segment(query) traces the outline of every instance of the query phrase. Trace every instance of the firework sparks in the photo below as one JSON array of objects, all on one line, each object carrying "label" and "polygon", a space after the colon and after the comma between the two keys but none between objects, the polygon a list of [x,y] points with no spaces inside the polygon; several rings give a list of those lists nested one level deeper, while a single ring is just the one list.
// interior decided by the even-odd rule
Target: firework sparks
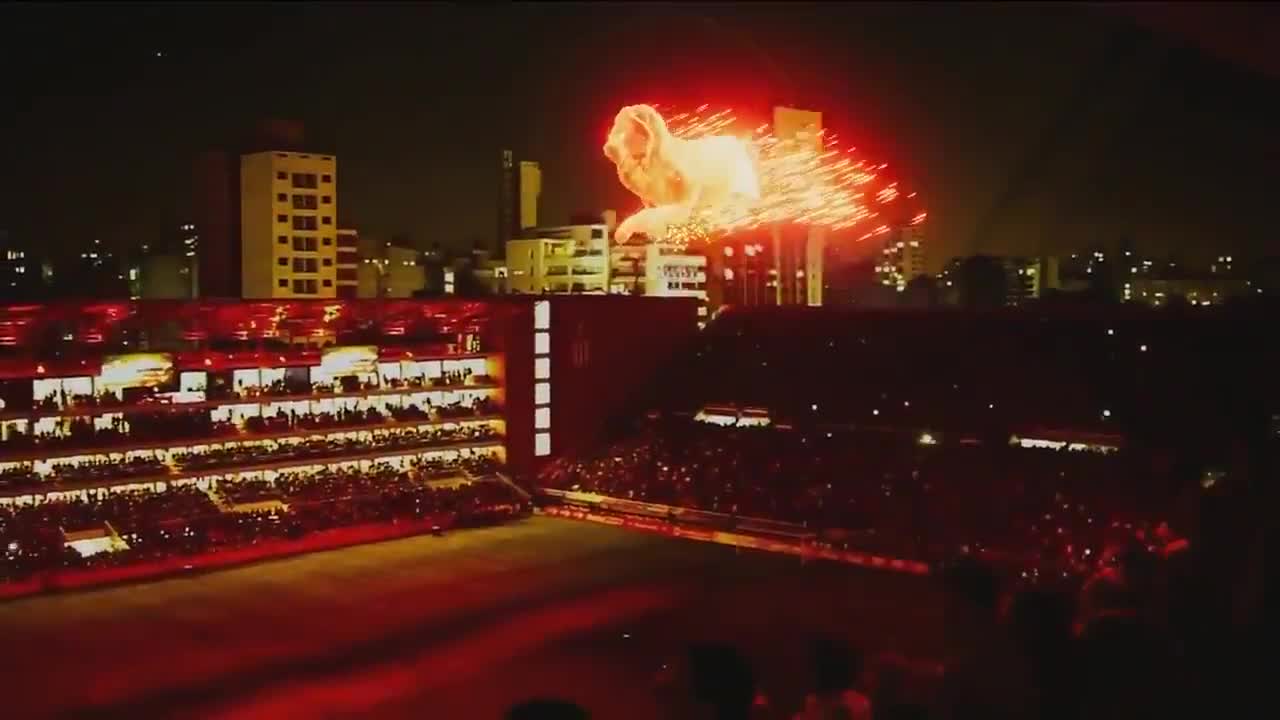
[{"label": "firework sparks", "polygon": [[[711,234],[745,230],[778,223],[820,225],[836,231],[866,229],[859,239],[866,239],[889,231],[888,225],[878,219],[882,208],[904,197],[897,184],[880,179],[885,166],[859,157],[855,148],[842,149],[834,136],[820,131],[814,139],[778,138],[767,124],[741,134],[734,132],[737,120],[730,109],[709,113],[705,105],[693,112],[673,114],[667,121],[652,106],[631,106],[620,112],[605,146],[605,154],[617,164],[620,181],[643,201],[647,207],[621,224],[618,234],[619,241],[638,231],[682,245],[707,239]],[[926,214],[918,213],[911,224],[923,223]]]}]

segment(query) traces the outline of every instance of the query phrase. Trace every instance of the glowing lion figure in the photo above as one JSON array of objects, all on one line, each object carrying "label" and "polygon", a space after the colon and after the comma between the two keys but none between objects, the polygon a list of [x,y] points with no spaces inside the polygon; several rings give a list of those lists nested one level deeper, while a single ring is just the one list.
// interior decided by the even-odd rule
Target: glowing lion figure
[{"label": "glowing lion figure", "polygon": [[760,199],[760,188],[752,152],[748,143],[730,136],[714,136],[686,139],[673,135],[658,112],[649,105],[626,106],[619,112],[603,148],[604,153],[616,166],[620,182],[644,202],[645,208],[620,224],[615,235],[616,242],[624,242],[635,233],[643,233],[656,240],[665,239],[668,226],[689,222],[696,214],[701,217],[735,212]]}]

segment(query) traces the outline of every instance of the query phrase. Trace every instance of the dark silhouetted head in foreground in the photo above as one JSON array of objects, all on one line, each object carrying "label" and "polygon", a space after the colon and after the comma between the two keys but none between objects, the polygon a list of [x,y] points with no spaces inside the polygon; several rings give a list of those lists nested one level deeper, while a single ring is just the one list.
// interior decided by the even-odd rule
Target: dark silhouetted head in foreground
[{"label": "dark silhouetted head in foreground", "polygon": [[672,720],[745,720],[751,716],[756,695],[754,674],[747,660],[736,650],[725,645],[707,644],[694,646],[678,661],[664,673],[659,688],[665,717]]},{"label": "dark silhouetted head in foreground", "polygon": [[583,708],[571,702],[551,699],[536,699],[521,703],[510,709],[505,716],[505,720],[589,720],[590,716]]},{"label": "dark silhouetted head in foreground", "polygon": [[811,649],[811,659],[814,676],[814,692],[821,696],[838,694],[854,687],[861,670],[861,659],[859,654],[842,642],[829,638],[821,638],[815,641]]}]

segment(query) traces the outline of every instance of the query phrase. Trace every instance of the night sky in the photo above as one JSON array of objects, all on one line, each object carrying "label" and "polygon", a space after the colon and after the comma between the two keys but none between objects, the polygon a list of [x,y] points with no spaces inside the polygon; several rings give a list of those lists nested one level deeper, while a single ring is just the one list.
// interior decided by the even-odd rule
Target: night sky
[{"label": "night sky", "polygon": [[1274,248],[1273,197],[1280,175],[1278,69],[1261,62],[1275,46],[1273,12],[1238,8],[1112,9],[1084,5],[854,4],[816,5],[369,5],[6,5],[0,8],[0,55],[6,80],[0,111],[0,226],[26,246],[68,249],[96,238],[120,248],[154,240],[188,217],[191,159],[202,149],[227,143],[262,117],[303,121],[312,148],[339,155],[341,223],[379,237],[406,232],[418,246],[490,243],[496,231],[499,150],[508,147],[543,166],[543,223],[563,222],[572,212],[613,207],[630,212],[637,204],[619,185],[599,146],[618,106],[633,102],[726,106],[763,118],[778,101],[825,112],[827,126],[884,162],[925,198],[932,268],[951,256],[976,252],[1057,252],[1130,239],[1142,250],[1191,258],[1216,252],[1259,253]]}]

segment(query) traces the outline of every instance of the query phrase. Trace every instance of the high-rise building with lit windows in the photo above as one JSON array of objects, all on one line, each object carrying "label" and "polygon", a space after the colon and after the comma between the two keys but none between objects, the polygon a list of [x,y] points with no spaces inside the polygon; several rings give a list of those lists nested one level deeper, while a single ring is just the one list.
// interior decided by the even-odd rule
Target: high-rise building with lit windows
[{"label": "high-rise building with lit windows", "polygon": [[331,155],[294,152],[268,151],[242,155],[240,171],[241,290],[244,298],[253,299],[333,298],[337,296],[336,270],[337,250],[337,187],[336,158]]},{"label": "high-rise building with lit windows", "polygon": [[40,265],[26,249],[10,244],[6,231],[0,230],[0,298],[32,298],[40,295],[44,284]]},{"label": "high-rise building with lit windows", "polygon": [[[791,226],[775,225],[771,228],[774,262],[775,300],[777,305],[798,305],[819,306],[823,305],[824,273],[827,229],[820,226]],[[778,106],[774,110],[774,136],[780,140],[812,145],[816,149],[820,149],[822,143],[823,121],[821,112]]]},{"label": "high-rise building with lit windows", "polygon": [[885,235],[885,240],[877,266],[877,276],[882,284],[894,288],[900,292],[905,290],[907,283],[916,278],[925,275],[925,251],[923,226],[917,225],[909,225],[894,229]]}]

